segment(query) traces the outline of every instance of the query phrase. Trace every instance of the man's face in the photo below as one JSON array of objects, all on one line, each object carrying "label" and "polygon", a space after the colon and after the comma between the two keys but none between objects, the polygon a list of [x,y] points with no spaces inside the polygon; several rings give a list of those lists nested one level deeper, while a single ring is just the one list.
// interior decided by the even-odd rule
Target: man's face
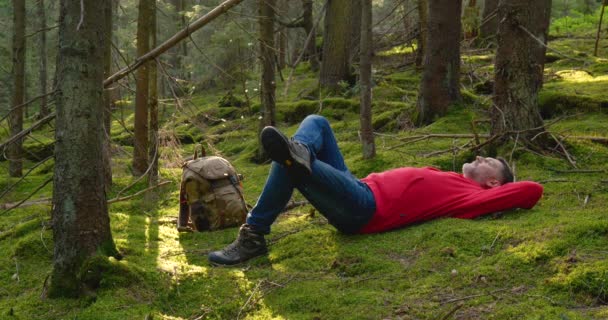
[{"label": "man's face", "polygon": [[500,186],[501,184],[503,165],[499,160],[489,157],[484,158],[484,157],[477,156],[475,161],[469,163],[465,163],[462,168],[463,174],[465,177],[475,181],[483,188],[491,188]]}]

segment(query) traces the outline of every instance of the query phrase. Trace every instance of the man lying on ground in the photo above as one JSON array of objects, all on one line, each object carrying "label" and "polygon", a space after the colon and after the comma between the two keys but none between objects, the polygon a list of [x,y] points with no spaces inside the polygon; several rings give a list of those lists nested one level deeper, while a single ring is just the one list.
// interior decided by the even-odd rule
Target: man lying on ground
[{"label": "man lying on ground", "polygon": [[532,208],[541,197],[544,188],[539,184],[531,181],[513,182],[514,177],[505,159],[477,157],[475,161],[463,165],[463,174],[441,171],[431,167],[419,168],[405,167],[378,173],[373,173],[362,179],[355,178],[347,168],[328,121],[321,116],[311,115],[304,119],[293,138],[289,139],[274,127],[265,127],[261,133],[261,142],[266,152],[273,161],[265,186],[255,206],[248,214],[246,222],[240,229],[236,240],[222,250],[211,252],[208,257],[211,263],[221,265],[233,265],[267,253],[267,248],[264,235],[269,234],[271,226],[290,199],[295,188],[337,229],[346,234],[360,234],[381,232],[441,217],[450,217],[470,219],[486,214],[516,208]]}]

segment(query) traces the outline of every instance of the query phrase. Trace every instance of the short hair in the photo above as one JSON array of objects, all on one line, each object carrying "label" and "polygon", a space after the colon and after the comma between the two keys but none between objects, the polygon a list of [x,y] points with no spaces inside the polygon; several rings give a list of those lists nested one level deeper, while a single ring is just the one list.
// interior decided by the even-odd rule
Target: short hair
[{"label": "short hair", "polygon": [[500,157],[495,158],[500,161],[503,165],[503,167],[501,171],[502,179],[501,184],[504,184],[514,182],[514,176],[513,172],[505,158]]}]

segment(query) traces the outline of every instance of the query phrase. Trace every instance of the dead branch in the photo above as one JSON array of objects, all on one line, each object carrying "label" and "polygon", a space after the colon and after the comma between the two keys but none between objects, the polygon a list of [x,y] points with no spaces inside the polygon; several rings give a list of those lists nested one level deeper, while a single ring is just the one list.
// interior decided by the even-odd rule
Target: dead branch
[{"label": "dead branch", "polygon": [[6,146],[22,138],[30,133],[34,130],[51,121],[55,116],[55,112],[53,112],[41,119],[36,122],[30,127],[23,130],[17,134],[11,137],[0,145],[0,149],[2,149]]},{"label": "dead branch", "polygon": [[456,298],[448,300],[441,303],[444,304],[451,303],[461,301],[475,298],[489,295],[493,295],[495,293],[506,291],[511,289],[507,288],[502,288],[504,289],[499,289],[492,291],[479,294],[471,295],[459,298]]},{"label": "dead branch", "polygon": [[55,156],[49,156],[36,164],[25,173],[19,180],[8,187],[0,194],[0,199],[3,197],[28,176],[34,169],[43,164],[48,160],[54,157]]},{"label": "dead branch", "polygon": [[604,173],[605,171],[606,170],[598,169],[581,169],[565,170],[561,170],[550,168],[547,169],[549,170],[558,173],[572,173],[576,174],[581,173]]},{"label": "dead branch", "polygon": [[104,87],[106,87],[120,79],[121,79],[138,68],[142,65],[158,56],[168,50],[195,31],[204,26],[243,1],[244,0],[227,0],[219,5],[202,17],[198,19],[155,48],[144,55],[138,58],[130,65],[122,69],[111,76],[104,81]]},{"label": "dead branch", "polygon": [[542,180],[538,181],[539,184],[552,183],[557,183],[570,182],[570,180],[564,179],[545,179],[547,180]]},{"label": "dead branch", "polygon": [[118,198],[114,198],[107,201],[108,204],[119,202],[131,199],[140,195],[146,192],[157,188],[163,186],[172,182],[173,181],[164,181],[155,185],[142,190],[132,195]]},{"label": "dead branch", "polygon": [[52,176],[44,182],[25,198],[19,202],[15,204],[7,204],[0,206],[1,208],[6,209],[6,210],[1,213],[0,214],[1,215],[3,215],[7,213],[11,210],[16,208],[20,206],[24,203],[40,190],[53,180]]}]

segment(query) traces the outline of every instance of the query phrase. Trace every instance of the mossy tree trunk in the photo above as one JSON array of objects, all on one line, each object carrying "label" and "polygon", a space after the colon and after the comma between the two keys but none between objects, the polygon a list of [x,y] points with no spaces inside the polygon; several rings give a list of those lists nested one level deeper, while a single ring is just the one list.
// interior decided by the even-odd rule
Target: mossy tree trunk
[{"label": "mossy tree trunk", "polygon": [[428,0],[418,0],[418,24],[417,47],[415,60],[415,64],[418,68],[422,67],[422,63],[424,62],[424,54],[427,44],[428,32],[427,28],[428,14]]},{"label": "mossy tree trunk", "polygon": [[[104,89],[104,108],[103,119],[104,129],[103,150],[104,172],[106,191],[109,191],[112,184],[111,153],[111,141],[110,137],[111,133],[111,116],[113,101],[112,88]],[[112,45],[111,45],[113,30],[113,0],[105,1],[105,7],[103,8],[103,12],[105,21],[104,28],[104,64],[103,68],[104,72],[104,79],[108,77],[112,74]]]},{"label": "mossy tree trunk", "polygon": [[[103,144],[103,114],[104,110],[103,97],[103,71],[104,33],[105,15],[102,13],[108,0],[85,0],[79,1],[61,0],[60,5],[59,40],[59,49],[57,61],[57,91],[56,96],[55,161],[53,197],[52,226],[55,247],[49,297],[76,297],[82,293],[81,267],[88,258],[98,255],[115,255],[116,251],[112,237],[106,199],[102,154]],[[84,15],[81,21],[81,2]]]},{"label": "mossy tree trunk", "polygon": [[447,112],[449,106],[460,101],[460,51],[461,23],[460,14],[461,10],[462,0],[439,0],[429,2],[427,27],[428,33],[428,40],[425,48],[424,61],[424,67],[417,104],[417,117],[416,122],[420,125],[428,124],[432,122],[438,117],[444,116]]},{"label": "mossy tree trunk", "polygon": [[[259,12],[258,16],[259,30],[259,45],[261,65],[262,70],[261,75],[261,88],[260,93],[262,118],[260,124],[260,130],[266,126],[274,126],[276,123],[276,109],[275,92],[276,86],[275,79],[274,26],[275,14],[274,9],[276,4],[275,0],[259,0],[258,5]],[[258,159],[260,160],[265,157],[262,147],[259,148]]]},{"label": "mossy tree trunk", "polygon": [[350,60],[353,35],[353,18],[352,14],[353,10],[353,2],[350,0],[328,0],[325,16],[323,43],[323,56],[320,73],[320,86],[333,91],[339,90],[339,82],[343,81],[352,82],[353,78],[352,76]]},{"label": "mossy tree trunk", "polygon": [[362,32],[361,26],[362,20],[362,10],[363,0],[351,0],[351,14],[350,19],[351,23],[350,28],[350,40],[349,49],[351,66],[354,62],[358,62],[360,58],[361,32]]},{"label": "mossy tree trunk", "polygon": [[535,1],[519,0],[501,0],[499,6],[499,29],[497,37],[497,49],[495,67],[494,106],[491,113],[492,125],[491,131],[493,135],[503,134],[510,131],[519,131],[528,130],[519,136],[520,141],[532,142],[535,136],[534,145],[545,145],[549,142],[545,135],[539,135],[545,129],[531,129],[541,127],[543,123],[538,108],[538,92],[542,85],[547,36],[551,10],[551,0],[539,0]]},{"label": "mossy tree trunk", "polygon": [[[149,132],[148,124],[149,92],[149,70],[150,62],[141,66],[136,73],[136,89],[134,129],[134,144],[133,167],[133,175],[140,176],[148,169],[148,136]],[[139,9],[137,25],[137,56],[140,57],[147,53],[150,49],[150,28],[149,30],[151,11],[154,4],[153,0],[139,0]]]},{"label": "mossy tree trunk", "polygon": [[485,0],[482,15],[480,26],[480,37],[482,41],[495,41],[496,35],[498,28],[498,4],[499,0]]},{"label": "mossy tree trunk", "polygon": [[[14,27],[13,31],[12,48],[12,72],[13,84],[12,107],[10,111],[10,116],[8,117],[11,136],[15,135],[23,130],[23,121],[25,89],[25,53],[26,49],[25,44],[25,0],[13,0],[13,23]],[[22,138],[10,144],[7,149],[7,157],[9,161],[9,175],[12,177],[20,177],[22,174],[23,159]]]},{"label": "mossy tree trunk", "polygon": [[372,0],[361,0],[361,20],[360,69],[361,107],[360,112],[361,135],[363,155],[363,159],[371,159],[376,155],[375,146],[372,123],[372,60],[373,46],[372,23]]}]

